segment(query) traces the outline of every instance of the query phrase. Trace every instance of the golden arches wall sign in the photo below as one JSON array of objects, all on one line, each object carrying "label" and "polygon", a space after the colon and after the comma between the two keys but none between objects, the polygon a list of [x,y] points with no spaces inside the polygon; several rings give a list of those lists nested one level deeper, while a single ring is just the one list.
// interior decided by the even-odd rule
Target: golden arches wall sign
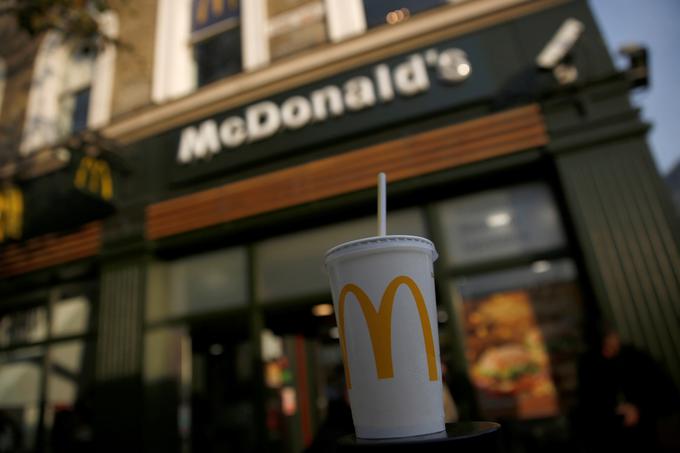
[{"label": "golden arches wall sign", "polygon": [[113,183],[110,169],[108,163],[102,160],[88,156],[84,156],[81,160],[75,175],[74,184],[79,189],[88,191],[99,196],[105,200],[111,200],[113,197]]},{"label": "golden arches wall sign", "polygon": [[382,296],[377,312],[367,294],[357,285],[350,283],[345,285],[340,292],[338,306],[338,322],[341,350],[345,366],[345,374],[348,388],[351,388],[351,379],[346,347],[344,313],[346,297],[350,293],[355,296],[363,313],[368,329],[374,355],[378,379],[385,379],[394,377],[391,338],[392,311],[396,294],[400,286],[405,285],[411,292],[419,314],[424,341],[428,368],[428,376],[430,381],[438,380],[436,357],[431,325],[423,295],[414,280],[407,276],[398,276],[389,283]]},{"label": "golden arches wall sign", "polygon": [[0,242],[4,242],[7,239],[20,239],[22,235],[23,227],[24,200],[22,192],[14,186],[10,186],[0,190]]}]

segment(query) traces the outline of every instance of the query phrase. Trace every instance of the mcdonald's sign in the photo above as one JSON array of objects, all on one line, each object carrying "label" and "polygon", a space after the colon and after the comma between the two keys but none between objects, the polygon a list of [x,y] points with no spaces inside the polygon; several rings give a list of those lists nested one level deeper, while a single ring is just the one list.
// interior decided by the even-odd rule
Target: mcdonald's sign
[{"label": "mcdonald's sign", "polygon": [[403,284],[409,289],[417,308],[423,335],[428,368],[428,376],[430,381],[438,381],[438,376],[435,349],[431,325],[423,295],[418,286],[412,278],[403,275],[395,278],[388,284],[382,296],[378,310],[376,310],[369,296],[357,285],[350,283],[345,285],[341,290],[338,301],[338,322],[341,350],[345,367],[345,374],[348,388],[351,388],[351,379],[347,354],[345,331],[345,303],[348,295],[353,294],[358,302],[366,322],[370,337],[377,373],[378,379],[388,379],[394,377],[392,357],[392,312],[397,291]]},{"label": "mcdonald's sign", "polygon": [[75,175],[74,182],[75,187],[96,195],[107,201],[112,199],[114,190],[111,172],[108,163],[100,159],[88,156],[84,156],[81,160]]},{"label": "mcdonald's sign", "polygon": [[24,198],[22,192],[16,187],[10,186],[0,190],[0,243],[8,239],[18,239],[22,238],[24,210]]}]

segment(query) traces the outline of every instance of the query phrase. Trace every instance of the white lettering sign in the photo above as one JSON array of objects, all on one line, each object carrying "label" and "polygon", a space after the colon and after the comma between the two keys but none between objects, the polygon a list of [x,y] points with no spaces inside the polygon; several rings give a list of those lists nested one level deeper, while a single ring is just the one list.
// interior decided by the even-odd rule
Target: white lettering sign
[{"label": "white lettering sign", "polygon": [[372,107],[379,103],[388,103],[397,96],[412,97],[430,89],[430,78],[427,66],[434,68],[439,79],[444,82],[459,83],[467,79],[472,71],[466,52],[456,48],[440,51],[433,49],[411,55],[392,69],[386,64],[380,64],[374,67],[371,77],[365,75],[352,77],[344,82],[342,86],[330,85],[312,91],[308,97],[297,95],[286,99],[280,106],[270,101],[264,101],[245,107],[244,116],[230,116],[219,124],[213,119],[205,120],[198,125],[184,128],[181,133],[177,159],[181,163],[187,163],[199,159],[209,159],[223,148],[234,149],[244,144],[264,140],[283,130],[297,130],[309,124],[325,121],[342,116],[348,111],[361,111]]}]

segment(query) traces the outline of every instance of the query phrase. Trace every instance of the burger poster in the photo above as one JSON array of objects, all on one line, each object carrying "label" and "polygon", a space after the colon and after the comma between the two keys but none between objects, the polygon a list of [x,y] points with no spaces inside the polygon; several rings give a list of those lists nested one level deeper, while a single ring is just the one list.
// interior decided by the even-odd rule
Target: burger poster
[{"label": "burger poster", "polygon": [[499,292],[483,299],[467,300],[464,304],[464,314],[466,334],[466,352],[472,381],[476,387],[481,409],[487,417],[539,418],[557,415],[559,406],[557,392],[551,376],[550,361],[543,337],[536,320],[528,293],[524,291]]}]

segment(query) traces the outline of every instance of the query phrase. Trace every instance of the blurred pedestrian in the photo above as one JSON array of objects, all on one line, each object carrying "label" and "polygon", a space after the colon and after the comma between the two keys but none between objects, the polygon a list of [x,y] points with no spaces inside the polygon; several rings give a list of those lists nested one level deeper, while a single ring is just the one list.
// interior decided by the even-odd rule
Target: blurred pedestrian
[{"label": "blurred pedestrian", "polygon": [[0,453],[14,453],[22,451],[22,434],[20,426],[12,416],[8,413],[6,411],[0,410]]},{"label": "blurred pedestrian", "polygon": [[454,423],[459,421],[459,415],[457,407],[448,383],[448,368],[442,354],[441,366],[443,390],[443,401],[444,409],[445,423]]},{"label": "blurred pedestrian", "polygon": [[648,452],[660,451],[656,434],[658,422],[662,416],[670,414],[678,408],[680,401],[677,389],[662,367],[648,355],[630,346],[622,345],[619,335],[613,331],[608,331],[598,347],[588,353],[581,360],[579,372],[579,382],[580,394],[577,420],[585,451]]},{"label": "blurred pedestrian", "polygon": [[56,412],[54,419],[51,436],[51,450],[55,453],[88,453],[94,451],[93,414],[91,395],[87,395],[78,399],[72,409],[63,409]]}]

